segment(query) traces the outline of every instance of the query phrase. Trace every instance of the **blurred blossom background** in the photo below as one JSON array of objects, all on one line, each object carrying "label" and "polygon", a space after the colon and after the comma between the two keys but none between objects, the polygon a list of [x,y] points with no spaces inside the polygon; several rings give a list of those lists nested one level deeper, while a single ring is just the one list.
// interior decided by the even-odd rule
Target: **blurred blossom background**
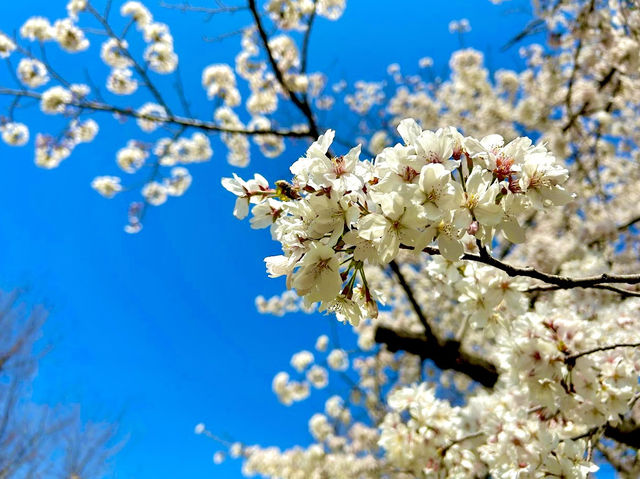
[{"label": "blurred blossom background", "polygon": [[[36,106],[17,115],[31,127],[32,137],[29,147],[17,149],[0,144],[3,173],[0,178],[0,286],[2,290],[26,289],[22,299],[29,305],[44,304],[51,314],[44,327],[44,339],[54,347],[41,361],[31,393],[34,401],[49,404],[81,404],[83,420],[117,420],[125,446],[113,459],[112,477],[155,479],[159,477],[241,477],[238,460],[213,465],[214,444],[193,432],[199,422],[223,439],[286,447],[310,442],[307,421],[329,395],[342,390],[337,380],[305,402],[283,407],[271,391],[272,376],[288,366],[292,353],[313,347],[318,334],[338,334],[343,348],[354,343],[349,328],[335,328],[333,316],[295,314],[279,317],[259,315],[254,302],[257,295],[269,297],[285,290],[284,281],[267,279],[262,257],[281,253],[267,230],[251,232],[248,221],[238,222],[232,215],[234,198],[220,186],[220,178],[236,172],[247,178],[258,170],[270,180],[290,177],[288,167],[307,146],[302,140],[277,160],[265,159],[254,148],[250,165],[243,171],[228,165],[221,143],[213,136],[214,159],[190,168],[194,183],[184,196],[148,210],[142,231],[134,236],[124,232],[129,195],[106,200],[89,187],[96,174],[117,174],[114,152],[133,136],[144,139],[131,120],[118,122],[102,117],[100,134],[92,144],[81,146],[55,170],[38,169],[33,162],[33,139],[38,131],[54,131],[59,118],[43,116]],[[469,0],[434,2],[403,0],[395,2],[351,0],[339,22],[317,21],[311,41],[309,70],[327,73],[330,82],[386,81],[390,89],[394,74],[446,77],[450,54],[462,46],[483,51],[488,68],[523,68],[517,45],[504,51],[500,48],[525,28],[531,17],[529,3],[516,0],[499,5]],[[195,117],[211,119],[213,107],[201,85],[202,68],[213,63],[232,63],[239,49],[240,35],[216,41],[206,41],[250,24],[248,11],[208,18],[201,14],[165,8],[158,0],[144,2],[157,20],[170,26],[179,60],[179,71]],[[73,55],[62,54],[54,44],[48,47],[49,61],[74,82],[86,82],[86,70],[101,87],[109,69],[98,60],[100,43],[95,40],[88,51]],[[0,6],[0,30],[12,35],[28,17],[35,15],[56,19],[64,17],[66,0],[4,0]],[[343,103],[317,116],[321,127],[337,129],[338,138],[357,139],[357,125],[350,123]],[[179,103],[171,75],[155,79],[178,111]],[[119,102],[138,106],[150,100],[143,91]],[[117,26],[126,24],[117,14],[121,1],[115,0],[111,18]],[[0,72],[0,86],[14,86],[5,67]],[[104,0],[94,0],[94,7],[104,8]],[[137,53],[136,36],[128,40]],[[149,142],[160,134],[149,134]]]}]

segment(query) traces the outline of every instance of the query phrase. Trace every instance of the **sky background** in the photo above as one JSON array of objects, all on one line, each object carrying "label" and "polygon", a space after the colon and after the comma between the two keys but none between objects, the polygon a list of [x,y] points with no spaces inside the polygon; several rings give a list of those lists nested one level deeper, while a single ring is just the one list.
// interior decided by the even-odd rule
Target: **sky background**
[{"label": "sky background", "polygon": [[[114,477],[135,479],[241,477],[238,461],[215,466],[211,459],[217,447],[209,440],[192,432],[199,421],[221,437],[283,447],[308,443],[307,420],[339,385],[289,408],[280,405],[270,389],[273,376],[287,367],[293,352],[312,348],[318,334],[328,331],[331,318],[320,315],[291,315],[281,318],[258,315],[253,302],[258,294],[269,296],[283,291],[283,282],[266,278],[263,257],[281,252],[266,230],[256,232],[232,217],[233,199],[220,185],[220,178],[235,172],[247,178],[258,170],[271,180],[290,177],[286,170],[304,148],[302,142],[274,161],[255,155],[245,170],[229,167],[217,142],[213,161],[190,168],[195,180],[186,195],[150,210],[140,235],[124,234],[127,204],[135,194],[106,201],[88,186],[95,175],[118,174],[114,153],[131,138],[143,135],[132,123],[119,124],[104,116],[96,142],[81,146],[58,168],[48,172],[33,164],[33,142],[21,150],[0,145],[0,205],[0,288],[27,288],[27,301],[44,303],[52,311],[43,336],[55,349],[42,360],[33,393],[36,400],[53,404],[81,403],[86,420],[117,419],[126,445],[114,460]],[[434,57],[436,71],[445,72],[450,53],[459,47],[458,37],[447,32],[449,21],[467,17],[473,26],[464,43],[485,52],[490,67],[520,68],[516,48],[502,53],[499,48],[522,29],[530,18],[521,1],[495,6],[484,0],[450,0],[444,3],[421,0],[351,0],[339,22],[317,20],[310,47],[310,70],[328,73],[332,81],[382,78],[389,63],[398,62],[406,73],[416,72],[419,57]],[[185,14],[159,7],[159,0],[150,0],[146,2],[156,19],[171,26],[186,92],[198,117],[211,119],[212,107],[199,84],[202,68],[212,63],[231,62],[239,48],[239,36],[208,44],[201,38],[218,36],[249,23],[248,13],[215,17],[207,23],[196,13]],[[1,1],[0,30],[11,33],[33,14],[54,19],[65,16],[64,0]],[[101,86],[108,69],[98,61],[96,40],[90,51],[75,55],[59,54],[54,45],[49,49],[51,61],[73,81],[83,82],[85,68]],[[28,109],[17,116],[35,131],[56,132],[56,120]],[[118,104],[139,106],[150,98],[140,94],[116,100]],[[0,86],[13,85],[6,70],[0,70]],[[120,0],[115,0],[112,16],[119,22]],[[343,341],[350,341],[348,327],[338,328]],[[159,84],[169,92],[172,80],[164,78]],[[169,93],[170,102],[179,110],[175,93]],[[345,110],[338,104],[336,114]]]}]

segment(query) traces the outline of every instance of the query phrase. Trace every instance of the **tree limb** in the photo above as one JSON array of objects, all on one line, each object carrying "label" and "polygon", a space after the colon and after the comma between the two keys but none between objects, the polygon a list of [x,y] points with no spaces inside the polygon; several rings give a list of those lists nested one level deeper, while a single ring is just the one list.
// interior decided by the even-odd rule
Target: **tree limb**
[{"label": "tree limb", "polygon": [[429,359],[439,368],[443,370],[453,370],[464,374],[486,387],[491,388],[496,384],[499,375],[495,366],[483,358],[471,354],[463,350],[460,343],[454,340],[437,341],[433,339],[429,340],[422,336],[400,333],[390,328],[380,326],[376,329],[375,342],[385,344],[390,352],[404,351],[417,355],[424,360]]},{"label": "tree limb", "polygon": [[[554,274],[545,273],[530,267],[518,267],[505,263],[498,259],[488,254],[477,254],[466,253],[459,259],[464,260],[473,261],[491,266],[503,271],[510,277],[526,277],[539,280],[545,283],[555,285],[559,287],[558,289],[591,288],[596,286],[609,283],[626,284],[640,284],[640,274],[630,274],[616,275],[605,273],[600,275],[580,278],[575,278]],[[441,255],[440,249],[433,247],[426,247],[422,251],[431,255]],[[400,245],[402,249],[414,250],[412,246]]]},{"label": "tree limb", "polygon": [[309,126],[309,133],[316,138],[320,135],[320,131],[317,125],[310,106],[307,101],[298,97],[295,93],[291,91],[286,83],[282,72],[279,68],[269,45],[269,40],[256,5],[256,0],[249,0],[249,8],[253,16],[260,37],[269,62],[276,78],[283,90],[289,97],[294,104],[307,119]]},{"label": "tree limb", "polygon": [[[135,118],[174,124],[198,129],[211,132],[251,135],[274,135],[283,137],[300,138],[305,138],[312,137],[308,131],[280,130],[271,129],[265,130],[258,130],[238,129],[222,127],[212,122],[204,121],[193,118],[187,118],[174,115],[170,115],[163,117],[139,113],[131,108],[125,108],[94,101],[84,100],[74,100],[68,105],[85,109],[102,112],[107,112]],[[33,91],[4,88],[0,88],[0,95],[7,95],[32,98],[40,100],[43,94]]]}]

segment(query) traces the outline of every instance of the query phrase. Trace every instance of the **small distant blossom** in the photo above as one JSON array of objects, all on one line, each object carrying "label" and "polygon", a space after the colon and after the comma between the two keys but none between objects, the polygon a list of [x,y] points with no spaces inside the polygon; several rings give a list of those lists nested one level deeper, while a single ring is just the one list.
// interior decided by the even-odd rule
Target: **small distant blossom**
[{"label": "small distant blossom", "polygon": [[43,41],[47,41],[52,40],[55,36],[55,32],[50,22],[47,18],[34,16],[28,19],[21,27],[20,32],[21,37],[25,38],[32,41],[36,40]]},{"label": "small distant blossom", "polygon": [[321,389],[325,388],[328,384],[328,374],[326,369],[317,365],[313,365],[307,372],[306,377],[309,382],[317,389]]},{"label": "small distant blossom", "polygon": [[119,177],[109,176],[101,176],[94,179],[91,184],[92,188],[96,190],[99,194],[106,198],[112,198],[116,194],[122,190]]},{"label": "small distant blossom", "polygon": [[387,66],[387,74],[392,75],[399,73],[401,70],[401,68],[399,64],[397,63],[393,63]]},{"label": "small distant blossom", "polygon": [[340,371],[344,371],[348,368],[349,364],[348,357],[344,350],[338,349],[332,350],[328,356],[327,361],[330,367],[335,370]]},{"label": "small distant blossom", "polygon": [[62,20],[58,20],[53,24],[54,33],[54,37],[61,47],[68,52],[73,53],[79,52],[85,50],[89,47],[89,42],[86,38],[84,32],[69,19],[64,19]]},{"label": "small distant blossom", "polygon": [[466,33],[470,31],[471,27],[468,19],[464,18],[460,20],[454,20],[450,22],[448,28],[450,33]]},{"label": "small distant blossom", "polygon": [[120,12],[122,16],[129,16],[135,21],[139,28],[143,28],[147,25],[152,21],[152,16],[148,9],[140,2],[136,1],[126,1],[122,6]]},{"label": "small distant blossom", "polygon": [[29,141],[29,131],[27,126],[21,123],[11,122],[0,125],[0,131],[2,139],[7,145],[14,146],[23,146]]},{"label": "small distant blossom", "polygon": [[192,181],[192,178],[187,169],[183,167],[175,167],[171,169],[171,177],[164,180],[163,184],[165,186],[167,194],[171,196],[182,196],[190,186]]},{"label": "small distant blossom", "polygon": [[184,164],[201,162],[209,160],[213,154],[210,142],[207,136],[196,131],[191,138],[183,137],[175,141],[168,138],[163,138],[158,141],[154,147],[153,152],[159,159],[160,164],[164,166],[172,166],[178,164]]},{"label": "small distant blossom", "polygon": [[[137,112],[140,116],[137,121],[139,127],[146,132],[151,132],[158,128],[163,121],[163,120],[167,115],[165,108],[163,106],[153,103],[146,103],[137,110]],[[146,117],[152,117],[152,119]]]},{"label": "small distant blossom", "polygon": [[11,53],[16,49],[15,43],[6,35],[0,32],[0,59],[8,58]]},{"label": "small distant blossom", "polygon": [[138,82],[133,76],[133,72],[127,68],[117,68],[112,70],[107,80],[107,89],[114,94],[123,95],[129,95],[135,92],[138,87]]},{"label": "small distant blossom", "polygon": [[237,89],[235,76],[233,70],[227,65],[221,64],[207,66],[202,74],[202,85],[207,90],[207,94],[210,99],[217,96],[222,99],[227,106],[237,106],[240,102],[240,95]]},{"label": "small distant blossom", "polygon": [[154,44],[163,44],[171,48],[173,44],[173,38],[171,35],[169,28],[166,24],[157,22],[153,22],[148,24],[143,27],[143,35],[144,39],[147,43]]},{"label": "small distant blossom", "polygon": [[90,92],[91,91],[89,86],[85,84],[71,84],[69,88],[71,92],[76,98],[81,99],[82,99],[88,96]]},{"label": "small distant blossom", "polygon": [[124,40],[119,40],[114,38],[110,38],[103,43],[101,47],[101,58],[108,66],[115,68],[125,68],[130,66],[132,62],[126,52],[129,44]]},{"label": "small distant blossom", "polygon": [[291,365],[299,372],[301,372],[314,362],[314,357],[312,353],[308,351],[300,351],[294,355],[291,359]]},{"label": "small distant blossom", "polygon": [[242,455],[243,447],[241,443],[236,442],[231,445],[229,453],[232,458],[237,458],[241,456]]},{"label": "small distant blossom", "polygon": [[199,423],[195,426],[194,430],[195,434],[202,434],[205,430],[205,424],[203,423]]},{"label": "small distant blossom", "polygon": [[117,164],[122,170],[128,173],[133,173],[141,168],[149,154],[147,151],[134,141],[130,141],[125,148],[121,149],[117,152]]},{"label": "small distant blossom", "polygon": [[156,182],[150,182],[145,185],[142,191],[142,195],[148,203],[154,206],[159,206],[167,201],[168,193],[166,186],[160,183]]},{"label": "small distant blossom", "polygon": [[36,146],[35,153],[35,164],[41,168],[50,169],[58,167],[62,161],[69,157],[71,153],[69,145],[63,142],[58,142],[52,137],[48,135],[37,134],[35,142]]},{"label": "small distant blossom", "polygon": [[47,83],[49,79],[48,71],[45,65],[37,59],[22,58],[18,65],[17,73],[20,80],[23,84],[32,88],[37,88]]},{"label": "small distant blossom", "polygon": [[64,113],[69,105],[73,102],[73,96],[72,92],[60,86],[55,86],[45,91],[42,95],[40,104],[42,112],[49,114],[53,114]]},{"label": "small distant blossom", "polygon": [[77,19],[78,13],[86,9],[88,0],[69,0],[67,4],[67,12],[71,18]]},{"label": "small distant blossom", "polygon": [[128,212],[128,224],[124,227],[124,231],[129,234],[135,234],[139,233],[142,229],[142,224],[140,220],[141,215],[144,210],[144,203],[140,202],[132,202],[129,207]]},{"label": "small distant blossom", "polygon": [[68,128],[69,130],[68,136],[76,143],[87,143],[92,142],[98,133],[99,129],[98,124],[92,119],[88,119],[84,121],[74,120],[70,123]]},{"label": "small distant blossom", "polygon": [[342,15],[346,6],[346,0],[319,0],[316,7],[318,15],[322,16],[334,21],[340,18]]},{"label": "small distant blossom", "polygon": [[344,100],[351,110],[362,115],[368,113],[373,107],[382,103],[385,97],[383,89],[384,88],[384,84],[380,82],[369,82],[359,81],[355,83],[355,92],[345,96]]},{"label": "small distant blossom", "polygon": [[428,68],[433,66],[433,59],[430,57],[421,57],[418,63],[420,68]]},{"label": "small distant blossom", "polygon": [[329,338],[325,335],[322,335],[317,338],[315,349],[321,352],[326,351],[329,342]]},{"label": "small distant blossom", "polygon": [[163,42],[155,42],[148,46],[144,53],[144,58],[150,69],[158,73],[164,74],[173,72],[177,67],[178,61],[178,57],[175,53],[171,44]]}]

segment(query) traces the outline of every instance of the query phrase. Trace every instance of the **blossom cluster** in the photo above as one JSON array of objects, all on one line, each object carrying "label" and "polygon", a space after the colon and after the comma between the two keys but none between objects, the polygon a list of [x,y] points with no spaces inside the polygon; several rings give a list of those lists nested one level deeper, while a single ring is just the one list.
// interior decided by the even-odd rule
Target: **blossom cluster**
[{"label": "blossom cluster", "polygon": [[291,183],[280,181],[272,188],[260,174],[248,182],[237,177],[222,179],[223,186],[237,196],[234,213],[239,219],[247,216],[249,204],[253,204],[251,223],[253,228],[271,227],[272,236],[282,244],[284,255],[266,258],[267,268],[271,277],[286,275],[287,281],[307,303],[321,302],[320,308],[335,311],[340,319],[357,325],[362,317],[376,316],[376,292],[367,286],[364,264],[383,265],[395,260],[402,248],[420,251],[436,241],[444,258],[453,262],[464,256],[465,243],[477,241],[485,247],[491,247],[494,235],[501,231],[510,242],[519,243],[525,240],[525,230],[518,219],[527,209],[540,210],[567,204],[573,197],[563,186],[569,174],[542,145],[535,146],[528,138],[518,138],[506,144],[500,135],[490,135],[479,140],[464,136],[452,128],[435,131],[422,130],[413,119],[401,121],[398,130],[404,143],[386,148],[371,161],[360,160],[361,146],[353,148],[344,156],[333,157],[329,152],[334,135],[333,131],[325,132],[290,169],[294,176]]},{"label": "blossom cluster", "polygon": [[83,51],[89,48],[89,41],[81,28],[77,26],[77,14],[86,8],[87,4],[86,0],[72,0],[68,5],[68,9],[69,17],[64,19],[56,20],[52,25],[47,18],[37,16],[29,18],[20,29],[20,36],[25,39],[32,41],[46,42],[53,41],[57,42],[61,48],[70,53],[75,53]]},{"label": "blossom cluster", "polygon": [[342,14],[346,6],[346,0],[270,0],[265,4],[265,9],[273,21],[283,30],[304,30],[303,20],[314,13],[320,16],[333,20],[337,20]]},{"label": "blossom cluster", "polygon": [[[300,351],[294,354],[291,359],[291,365],[299,375],[304,374],[304,379],[300,381],[292,380],[290,374],[284,371],[280,372],[274,377],[272,386],[280,402],[286,405],[306,399],[310,394],[310,386],[320,390],[328,385],[329,379],[328,370],[341,372],[347,370],[350,364],[347,352],[339,348],[334,348],[328,353],[322,362],[318,361],[312,352],[305,350]],[[326,353],[330,341],[326,335],[321,335],[316,342],[315,348],[318,354]]]}]

